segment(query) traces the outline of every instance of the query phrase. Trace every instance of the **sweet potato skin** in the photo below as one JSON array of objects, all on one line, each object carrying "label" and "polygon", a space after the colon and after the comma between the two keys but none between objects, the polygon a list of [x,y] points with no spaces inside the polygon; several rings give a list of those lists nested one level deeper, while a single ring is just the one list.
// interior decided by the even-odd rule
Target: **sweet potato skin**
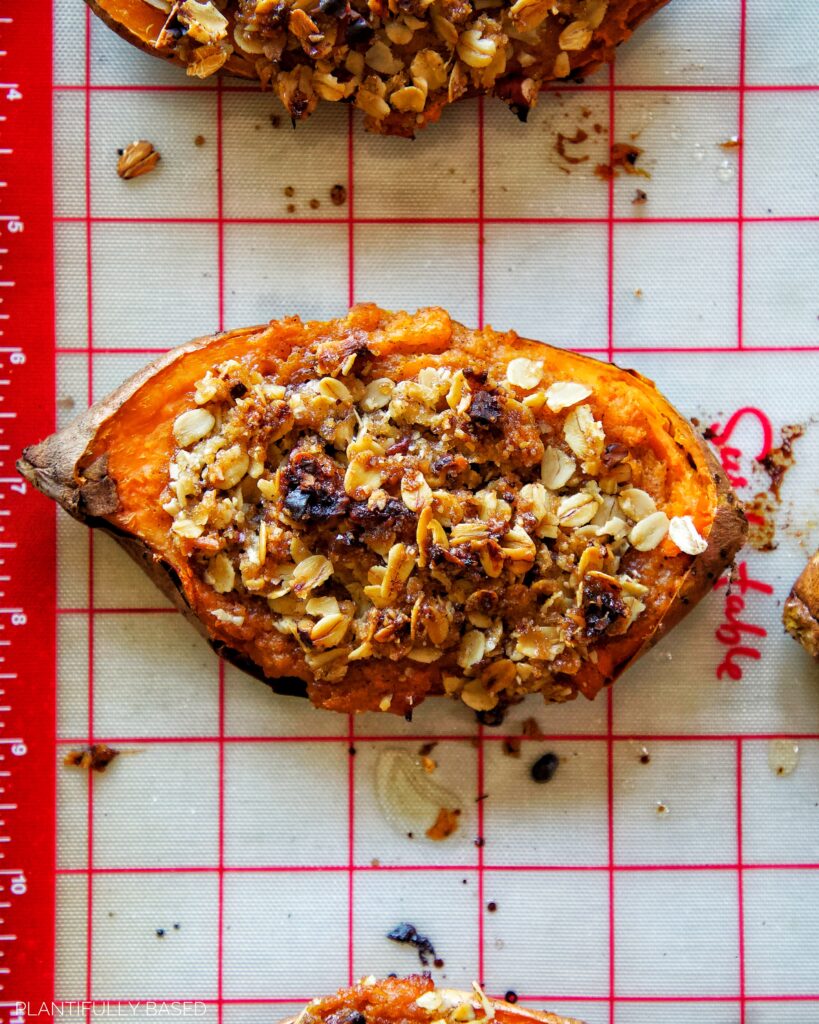
[{"label": "sweet potato skin", "polygon": [[[667,4],[670,0],[610,0],[608,11],[592,45],[582,52],[572,54],[572,70],[568,80],[580,80],[614,59],[617,46],[628,39],[640,25]],[[184,63],[167,47],[157,48],[154,44],[165,21],[164,13],[139,0],[84,0],[92,12],[122,38],[146,53],[184,67]],[[411,138],[421,129],[438,121],[449,101],[445,90],[432,93],[422,113],[393,111],[381,122],[366,118],[365,125],[372,132]],[[476,90],[470,86],[461,98],[473,97],[480,91],[486,91],[503,99],[524,120],[533,101],[523,100],[522,84],[531,72],[530,68],[513,70],[501,75],[490,90]],[[254,63],[235,51],[217,74],[246,79],[258,78]],[[553,81],[567,81],[556,77],[553,68],[557,52],[551,44],[542,46],[536,71],[538,80],[543,84]]]},{"label": "sweet potato skin", "polygon": [[[143,387],[157,375],[184,371],[186,356],[214,365],[243,345],[249,350],[273,346],[275,358],[284,359],[290,346],[305,345],[304,336],[316,337],[327,326],[292,320],[205,337],[162,355],[59,433],[26,450],[17,466],[25,477],[78,520],[111,534],[208,640],[222,657],[267,683],[277,692],[305,694],[311,681],[307,672],[261,670],[240,643],[205,626],[201,609],[193,610],[177,572],[151,547],[108,519],[119,506],[114,480],[106,474],[108,454],[99,450],[99,441],[124,405],[137,401]],[[677,623],[709,589],[743,544],[746,522],[725,477],[712,454],[680,416],[641,375],[510,335],[499,335],[492,331],[474,332],[452,323],[452,341],[435,333],[442,320],[433,309],[428,317],[404,317],[408,326],[402,334],[402,350],[387,353],[388,369],[399,379],[434,350],[442,358],[473,345],[476,352],[511,352],[536,358],[553,358],[636,390],[649,398],[658,418],[669,424],[669,432],[684,431],[687,443],[699,446],[701,460],[699,472],[708,478],[716,496],[706,551],[687,560],[687,570],[670,584],[673,595],[660,618],[635,636],[620,637],[602,653],[598,666],[589,665],[577,688],[591,699]],[[380,664],[378,671],[368,675],[363,663],[356,664],[353,680],[367,694],[366,707],[375,708],[386,693],[395,692],[399,674],[394,663]],[[429,692],[438,692],[432,667],[416,663],[403,699],[395,701],[390,710],[405,714]],[[330,683],[319,687],[313,680],[313,701],[334,710],[349,710],[349,695],[338,694]],[[360,325],[376,323],[382,311],[363,305],[350,313]]]},{"label": "sweet potato skin", "polygon": [[786,629],[805,649],[813,658],[819,661],[819,550],[813,555],[795,583],[783,608],[783,623]]}]

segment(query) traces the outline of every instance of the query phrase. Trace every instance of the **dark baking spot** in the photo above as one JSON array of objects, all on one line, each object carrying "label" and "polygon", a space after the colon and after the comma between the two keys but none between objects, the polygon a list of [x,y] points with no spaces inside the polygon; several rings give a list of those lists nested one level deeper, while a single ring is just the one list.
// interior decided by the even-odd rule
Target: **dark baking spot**
[{"label": "dark baking spot", "polygon": [[307,453],[293,454],[281,473],[282,484],[285,495],[283,503],[285,509],[292,518],[300,522],[325,520],[345,513],[350,503],[343,486],[343,475],[340,467],[326,456]]},{"label": "dark baking spot", "polygon": [[501,406],[497,395],[487,391],[479,391],[472,399],[469,410],[469,418],[480,427],[491,427],[498,423],[501,417]]},{"label": "dark baking spot", "polygon": [[613,584],[595,577],[586,577],[582,587],[582,608],[586,624],[584,632],[587,637],[596,637],[602,635],[613,625],[621,619],[626,617],[628,613],[619,588]]},{"label": "dark baking spot", "polygon": [[548,752],[540,757],[530,768],[530,773],[533,780],[538,783],[545,783],[550,781],[554,776],[559,766],[559,756],[552,752]]},{"label": "dark baking spot", "polygon": [[484,711],[476,712],[476,719],[483,725],[492,728],[500,726],[504,720],[506,712],[506,707],[500,704],[494,708]]},{"label": "dark baking spot", "polygon": [[487,905],[487,912],[493,913],[497,911],[498,907],[497,903],[494,901],[490,901]]},{"label": "dark baking spot", "polygon": [[272,114],[270,118],[271,125],[274,129],[278,129],[281,125],[281,116],[277,114]]},{"label": "dark baking spot", "polygon": [[165,929],[161,928],[155,929],[155,933],[158,938],[162,938],[166,935]]},{"label": "dark baking spot", "polygon": [[401,922],[387,934],[387,938],[398,943],[412,945],[417,951],[421,964],[426,967],[433,961],[435,966],[443,966],[443,960],[439,965],[437,955],[432,942],[429,937],[419,933],[413,924],[406,922]]},{"label": "dark baking spot", "polygon": [[333,205],[340,206],[346,202],[347,195],[347,191],[344,185],[340,184],[335,184],[330,191],[330,198]]},{"label": "dark baking spot", "polygon": [[485,839],[482,837],[477,837],[474,841],[474,845],[479,848],[485,847]]},{"label": "dark baking spot", "polygon": [[362,16],[358,15],[351,19],[347,26],[346,35],[346,41],[348,45],[355,46],[366,42],[370,40],[374,34],[374,29]]},{"label": "dark baking spot", "polygon": [[238,399],[244,396],[248,390],[245,384],[240,381],[232,383],[229,390],[232,398]]},{"label": "dark baking spot", "polygon": [[628,450],[625,445],[617,442],[606,445],[601,460],[606,467],[610,468],[622,462],[628,455]]},{"label": "dark baking spot", "polygon": [[635,195],[632,201],[632,205],[644,205],[648,202],[648,197],[647,193],[643,190],[639,188],[635,190]]},{"label": "dark baking spot", "polygon": [[325,1019],[325,1024],[366,1024],[366,1017],[360,1011],[351,1009],[343,1009],[329,1015]]},{"label": "dark baking spot", "polygon": [[522,123],[527,123],[531,109],[531,107],[525,104],[515,103],[510,103],[509,108]]},{"label": "dark baking spot", "polygon": [[283,190],[285,196],[289,197],[293,197],[295,193],[295,189],[292,185],[290,186],[286,186]]},{"label": "dark baking spot", "polygon": [[517,1003],[518,999],[517,993],[512,990],[510,990],[505,993],[504,997],[505,1001],[511,1004]]}]

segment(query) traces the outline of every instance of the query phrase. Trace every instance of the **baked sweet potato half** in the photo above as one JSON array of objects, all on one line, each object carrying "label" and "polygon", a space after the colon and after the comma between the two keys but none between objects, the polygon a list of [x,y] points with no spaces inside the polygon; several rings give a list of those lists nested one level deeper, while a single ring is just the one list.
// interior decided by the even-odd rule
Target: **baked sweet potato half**
[{"label": "baked sweet potato half", "polygon": [[786,629],[815,659],[819,660],[819,550],[811,558],[795,583],[784,606],[783,613],[783,622]]},{"label": "baked sweet potato half", "polygon": [[407,715],[429,694],[454,694],[475,710],[487,710],[537,691],[549,702],[594,696],[691,608],[731,561],[744,538],[746,522],[720,468],[692,428],[647,380],[632,371],[490,329],[469,331],[436,307],[406,315],[363,304],[338,321],[304,323],[296,317],[200,339],[163,355],[56,435],[24,452],[19,471],[77,519],[112,533],[225,656],[281,690],[307,692],[316,705],[344,712],[379,709]]},{"label": "baked sweet potato half", "polygon": [[529,1009],[501,1000],[489,999],[476,984],[472,993],[436,988],[429,975],[415,975],[404,978],[365,978],[357,986],[339,991],[335,995],[310,1001],[296,1018],[292,1018],[282,1024],[395,1024],[429,1024],[440,1021],[446,1024],[468,1021],[483,1022],[494,1021],[498,1024],[583,1024],[577,1020]]},{"label": "baked sweet potato half", "polygon": [[306,118],[320,101],[350,101],[363,111],[369,130],[407,136],[439,118],[444,107],[464,96],[490,92],[503,98],[524,119],[544,82],[583,76],[614,57],[615,47],[630,36],[637,26],[669,0],[480,0],[224,0],[87,0],[91,9],[124,38],[148,52],[187,67],[187,74],[203,78],[219,72],[257,80],[275,91],[294,122]]}]

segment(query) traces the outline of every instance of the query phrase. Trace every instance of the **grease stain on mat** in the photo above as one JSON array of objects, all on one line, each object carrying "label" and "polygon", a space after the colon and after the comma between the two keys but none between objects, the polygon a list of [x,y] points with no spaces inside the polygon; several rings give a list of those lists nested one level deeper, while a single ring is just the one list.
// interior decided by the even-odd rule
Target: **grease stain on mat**
[{"label": "grease stain on mat", "polygon": [[434,779],[424,763],[425,759],[401,749],[387,748],[379,754],[375,769],[375,789],[379,805],[387,821],[398,833],[415,836],[424,835],[433,840],[442,840],[457,831],[461,800],[457,795]]}]

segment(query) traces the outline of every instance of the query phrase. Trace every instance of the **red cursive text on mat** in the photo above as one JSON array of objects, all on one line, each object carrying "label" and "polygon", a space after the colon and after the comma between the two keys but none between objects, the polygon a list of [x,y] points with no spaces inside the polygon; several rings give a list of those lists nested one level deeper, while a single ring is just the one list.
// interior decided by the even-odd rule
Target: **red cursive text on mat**
[{"label": "red cursive text on mat", "polygon": [[[750,592],[772,595],[773,586],[749,576],[747,562],[743,561],[738,564],[732,583],[732,589],[725,596],[724,620],[716,629],[715,635],[718,642],[729,649],[716,668],[717,679],[741,680],[743,676],[742,659],[760,660],[761,652],[753,642],[768,635],[765,628],[748,621],[742,617],[746,610],[746,595]],[[719,453],[721,464],[732,486],[739,489],[748,485],[748,479],[741,474],[740,461],[743,455],[741,448],[729,444],[734,431],[742,420],[749,417],[756,420],[762,430],[762,441],[756,460],[762,460],[771,449],[773,442],[773,430],[769,417],[757,407],[743,407],[732,414],[723,428],[719,423],[712,424],[709,431],[711,438]],[[715,589],[729,586],[729,576],[722,576],[715,585]],[[748,520],[757,518],[751,513]]]}]

